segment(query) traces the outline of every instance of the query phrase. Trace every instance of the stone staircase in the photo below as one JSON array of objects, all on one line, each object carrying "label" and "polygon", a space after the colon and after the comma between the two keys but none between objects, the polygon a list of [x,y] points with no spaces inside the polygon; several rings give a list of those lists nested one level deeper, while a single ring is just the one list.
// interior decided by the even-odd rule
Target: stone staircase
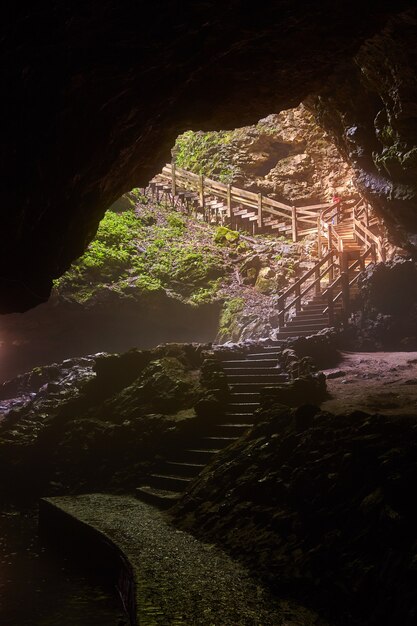
[{"label": "stone staircase", "polygon": [[[318,247],[321,258],[279,297],[278,314],[280,326],[269,346],[255,348],[244,357],[222,361],[230,390],[230,399],[222,419],[213,415],[213,423],[206,425],[202,431],[187,439],[167,456],[158,469],[148,477],[147,483],[137,488],[137,496],[164,509],[172,506],[200,473],[216,456],[220,451],[237,441],[242,434],[253,425],[261,389],[276,386],[289,379],[281,370],[279,364],[280,351],[287,340],[293,338],[311,336],[332,325],[348,314],[351,301],[357,290],[357,278],[368,262],[375,257],[368,239],[375,236],[368,230],[360,242],[355,227],[355,210],[340,211],[331,207],[333,212],[329,214],[327,251],[323,255],[318,235]],[[228,208],[228,215],[235,220],[254,222],[259,219],[260,212],[247,207],[229,205],[215,198],[206,197],[203,203],[205,212],[215,217],[223,216]],[[200,195],[192,191],[178,191],[170,197],[202,210]],[[262,222],[262,227],[278,233],[288,231],[288,224],[266,215]],[[160,193],[169,193],[173,187],[155,179],[151,183],[152,192],[158,198]],[[297,240],[297,228],[293,234],[293,241]],[[337,225],[333,222],[336,215]],[[306,294],[312,294],[308,300]]]},{"label": "stone staircase", "polygon": [[[230,399],[222,420],[213,417],[213,423],[205,426],[204,430],[183,442],[182,446],[175,448],[156,471],[148,477],[147,484],[137,487],[137,496],[141,499],[154,504],[161,508],[168,508],[174,504],[183,492],[189,488],[195,478],[216,456],[223,449],[237,441],[242,434],[254,424],[255,412],[258,407],[261,389],[274,387],[288,380],[287,374],[283,373],[279,365],[279,354],[288,339],[313,335],[329,326],[328,295],[325,289],[321,289],[309,300],[301,302],[292,315],[281,327],[268,346],[256,347],[242,358],[222,359],[222,363],[230,390]],[[350,297],[354,296],[357,275],[362,271],[365,261],[359,263],[363,249],[355,240],[348,222],[342,222],[335,227],[343,243],[349,285]],[[342,314],[343,304],[341,298],[333,306],[333,315]],[[316,265],[307,274],[315,275]]]},{"label": "stone staircase", "polygon": [[169,454],[157,471],[149,476],[146,483],[137,488],[136,496],[161,508],[168,508],[173,505],[207,464],[211,462],[220,451],[237,441],[242,434],[253,425],[255,412],[259,405],[260,389],[274,387],[288,380],[288,376],[283,373],[279,365],[279,350],[285,338],[281,338],[269,346],[255,349],[244,357],[221,361],[226,375],[230,390],[230,399],[223,417],[221,421],[214,417],[213,424],[204,427],[204,431],[193,437],[187,438],[182,447],[178,447]]}]

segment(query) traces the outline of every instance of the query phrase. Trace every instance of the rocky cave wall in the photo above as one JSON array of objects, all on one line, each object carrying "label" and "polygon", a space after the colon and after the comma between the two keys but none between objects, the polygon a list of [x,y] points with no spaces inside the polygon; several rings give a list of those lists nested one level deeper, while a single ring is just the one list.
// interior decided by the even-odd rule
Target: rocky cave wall
[{"label": "rocky cave wall", "polygon": [[403,245],[411,251],[417,245],[417,81],[416,77],[417,59],[417,12],[413,9],[391,18],[383,30],[363,44],[356,56],[335,74],[319,95],[310,99],[309,103],[321,125],[332,134],[341,151],[354,168],[358,187],[385,223],[391,240],[396,244]]},{"label": "rocky cave wall", "polygon": [[[1,251],[1,312],[22,311],[47,299],[53,277],[59,276],[84,249],[96,230],[98,222],[113,201],[132,186],[146,183],[165,161],[176,136],[185,129],[231,128],[248,124],[273,111],[294,106],[311,93],[315,93],[339,67],[355,54],[363,40],[382,29],[390,15],[411,3],[399,1],[390,9],[388,3],[372,1],[365,3],[323,0],[313,4],[284,0],[259,8],[244,0],[228,2],[139,3],[106,1],[70,6],[62,0],[56,0],[41,8],[15,4],[4,13],[2,27],[4,90],[2,101],[2,164],[1,220],[3,236]],[[404,218],[404,226],[414,227],[414,222]],[[398,66],[396,72],[412,71]]]}]

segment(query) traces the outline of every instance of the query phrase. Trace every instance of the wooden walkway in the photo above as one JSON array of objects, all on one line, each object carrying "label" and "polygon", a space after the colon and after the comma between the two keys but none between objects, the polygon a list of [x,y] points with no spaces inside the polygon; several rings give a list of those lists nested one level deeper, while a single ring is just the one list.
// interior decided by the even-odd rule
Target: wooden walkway
[{"label": "wooden walkway", "polygon": [[364,200],[353,203],[341,202],[299,206],[292,206],[270,198],[260,193],[255,193],[196,174],[178,167],[173,163],[167,165],[149,184],[147,191],[154,200],[164,202],[181,211],[191,213],[211,224],[219,224],[251,233],[269,233],[288,238],[296,242],[308,235],[315,235],[317,242],[317,261],[314,267],[302,276],[284,292],[279,294],[278,316],[280,333],[288,337],[312,333],[314,325],[316,330],[347,320],[360,274],[370,262],[385,261],[386,251],[377,220],[371,217],[369,207]]}]

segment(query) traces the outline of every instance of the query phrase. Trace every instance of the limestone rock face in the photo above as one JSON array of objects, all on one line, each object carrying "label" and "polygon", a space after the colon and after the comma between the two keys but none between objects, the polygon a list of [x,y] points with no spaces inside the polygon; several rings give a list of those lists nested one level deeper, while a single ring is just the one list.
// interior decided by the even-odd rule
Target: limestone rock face
[{"label": "limestone rock face", "polygon": [[406,246],[415,254],[417,235],[417,46],[416,30],[417,16],[415,8],[391,19],[384,29],[364,44],[352,62],[346,64],[341,73],[337,72],[318,98],[312,99],[311,104],[319,120],[333,135],[336,141],[355,171],[356,179],[361,191],[369,200],[376,211],[385,221],[391,240],[400,245]]},{"label": "limestone rock face", "polygon": [[270,197],[297,205],[330,201],[335,193],[345,198],[359,198],[353,182],[354,172],[338,151],[331,137],[318,126],[311,113],[302,103],[296,108],[283,111],[278,114],[272,114],[263,119],[256,125],[237,130],[229,148],[230,156],[236,170],[234,181],[236,185],[266,194]]},{"label": "limestone rock face", "polygon": [[[44,7],[30,7],[25,3],[4,10],[1,31],[3,48],[2,147],[1,233],[1,312],[22,311],[47,299],[53,278],[65,272],[71,261],[83,252],[106,209],[126,190],[146,183],[168,158],[176,136],[186,129],[235,128],[255,121],[268,113],[293,106],[326,82],[329,75],[356,52],[364,38],[378,31],[386,21],[387,13],[376,0],[361,4],[323,0],[312,3],[279,1],[261,8],[242,0],[225,3],[206,1],[175,3],[157,1],[145,4],[110,0],[70,6],[62,0],[55,0]],[[410,223],[407,212],[398,216],[401,223]],[[414,102],[401,93],[400,102]],[[396,2],[395,11],[408,2]]]}]

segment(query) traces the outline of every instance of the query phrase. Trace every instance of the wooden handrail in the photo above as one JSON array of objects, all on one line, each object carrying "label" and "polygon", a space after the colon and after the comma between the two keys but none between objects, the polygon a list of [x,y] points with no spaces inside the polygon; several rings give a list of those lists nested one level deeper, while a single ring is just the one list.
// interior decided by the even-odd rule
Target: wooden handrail
[{"label": "wooden handrail", "polygon": [[[310,289],[314,287],[317,282],[318,278],[313,281],[304,292],[301,292],[301,287],[311,276],[315,275],[320,268],[327,262],[332,260],[334,253],[331,249],[327,254],[314,265],[314,267],[309,270],[283,293],[279,295],[278,302],[278,312],[279,326],[283,326],[285,313],[293,306],[295,305],[298,311],[301,306],[301,299]],[[286,299],[294,293],[296,297],[290,302],[286,304]],[[322,276],[331,271],[332,262],[326,269]]]},{"label": "wooden handrail", "polygon": [[[291,230],[294,242],[298,239],[298,233],[315,232],[317,227],[317,218],[318,212],[333,206],[325,203],[295,207],[283,203],[258,193],[249,191],[204,177],[204,193],[226,200],[230,217],[232,203],[253,209],[258,215],[258,226],[262,225],[265,215],[269,214],[274,217],[282,218],[288,222],[288,230]],[[166,164],[159,176],[163,179],[171,182],[171,186],[175,189],[180,186],[197,191],[202,195],[201,188],[201,176],[188,171],[175,165]],[[174,176],[174,184],[172,180]]]},{"label": "wooden handrail", "polygon": [[[329,250],[335,249],[339,253],[343,253],[343,239],[332,226],[335,217],[338,224],[348,213],[352,218],[354,234],[366,247],[370,241],[374,243],[380,260],[385,260],[385,251],[381,238],[374,234],[369,228],[370,221],[367,207],[361,198],[348,206],[339,202],[323,203],[301,206],[291,206],[255,192],[249,191],[199,175],[179,167],[174,162],[164,166],[162,173],[158,175],[162,180],[166,180],[174,195],[178,187],[199,193],[201,209],[206,218],[215,209],[210,209],[210,196],[219,199],[227,206],[223,213],[229,220],[235,214],[232,205],[250,210],[248,219],[255,222],[258,228],[266,227],[271,219],[275,221],[274,226],[278,232],[283,232],[292,236],[293,241],[297,241],[300,237],[313,233],[317,233],[319,258],[323,252],[323,246]],[[283,220],[281,224],[276,222],[276,218]],[[216,221],[218,213],[218,207],[216,207]]]},{"label": "wooden handrail", "polygon": [[[366,259],[373,251],[372,246],[369,246],[364,253],[349,266],[346,273],[348,276],[350,272],[363,264]],[[342,283],[343,277],[342,279],[343,274],[340,274],[338,278],[334,280],[332,284],[323,292],[323,295],[332,295],[335,287]],[[331,302],[334,306],[343,295],[343,290],[341,290],[335,296],[331,298]],[[358,280],[359,274],[352,279],[352,280],[348,282],[348,286],[350,287]],[[330,306],[330,301],[329,305],[324,309],[323,314],[328,313]]]},{"label": "wooden handrail", "polygon": [[301,286],[304,282],[314,274],[316,267],[320,267],[332,257],[335,251],[329,251],[327,255],[320,260],[314,267],[309,270],[299,279],[284,292],[281,296],[282,297],[286,298],[293,293],[297,286]]}]

